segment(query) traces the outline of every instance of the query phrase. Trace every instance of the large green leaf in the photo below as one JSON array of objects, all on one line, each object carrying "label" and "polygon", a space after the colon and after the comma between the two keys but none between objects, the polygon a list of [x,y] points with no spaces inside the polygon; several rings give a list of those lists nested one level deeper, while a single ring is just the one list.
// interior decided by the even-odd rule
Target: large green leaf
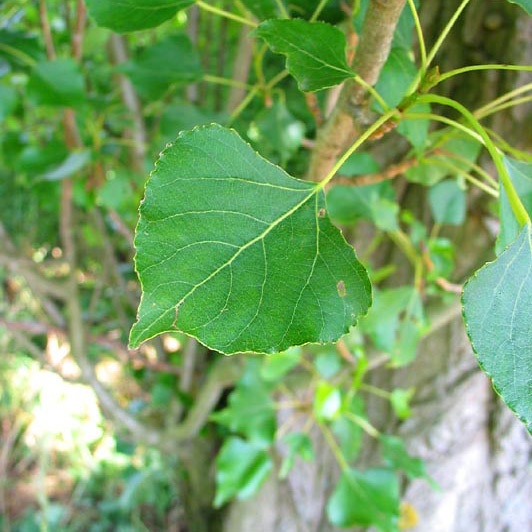
[{"label": "large green leaf", "polygon": [[494,261],[484,266],[469,280],[464,289],[462,301],[465,321],[468,334],[480,365],[493,382],[494,387],[506,403],[527,426],[528,430],[532,432],[532,226],[528,223],[521,231],[517,239]]},{"label": "large green leaf", "polygon": [[354,75],[347,64],[345,55],[346,43],[345,35],[338,29],[328,24],[320,22],[308,22],[303,20],[296,19],[292,20],[269,20],[260,24],[255,33],[264,39],[275,53],[286,55],[287,59],[286,65],[288,70],[296,79],[301,90],[306,91],[315,91],[327,88],[338,84]]},{"label": "large green leaf", "polygon": [[510,2],[518,5],[523,9],[530,15],[532,15],[532,0],[507,0]]},{"label": "large green leaf", "polygon": [[202,68],[197,53],[187,35],[172,35],[143,50],[138,57],[127,62],[120,67],[130,78],[140,95],[147,100],[157,99],[163,96],[171,84],[186,83],[197,81],[202,75]]},{"label": "large green leaf", "polygon": [[85,0],[89,13],[100,26],[106,27],[120,33],[136,31],[158,26],[175,15],[179,10],[187,8],[194,3],[194,0]]},{"label": "large green leaf", "polygon": [[[504,157],[504,163],[514,187],[528,213],[532,216],[532,164],[525,162],[515,160],[508,157]],[[496,244],[496,251],[499,255],[509,244],[515,240],[520,231],[520,227],[510,204],[506,191],[504,187],[500,187],[499,206],[500,230]]]},{"label": "large green leaf", "polygon": [[399,485],[397,477],[394,472],[388,469],[373,469],[362,472],[355,469],[350,469],[343,472],[341,479],[327,505],[327,511],[330,521],[335,525],[340,527],[363,526],[374,526],[383,531],[397,531],[397,521],[399,513]]},{"label": "large green leaf", "polygon": [[355,323],[358,316],[366,312],[371,300],[371,289],[366,271],[357,260],[353,249],[329,220],[323,194],[318,185],[293,178],[261,157],[233,131],[214,125],[181,133],[177,140],[162,153],[147,185],[136,234],[136,265],[143,291],[137,321],[131,330],[130,343],[132,347],[165,331],[181,330],[213,349],[229,354],[243,351],[269,353],[282,351],[292,346],[311,342],[322,343],[335,341]]}]

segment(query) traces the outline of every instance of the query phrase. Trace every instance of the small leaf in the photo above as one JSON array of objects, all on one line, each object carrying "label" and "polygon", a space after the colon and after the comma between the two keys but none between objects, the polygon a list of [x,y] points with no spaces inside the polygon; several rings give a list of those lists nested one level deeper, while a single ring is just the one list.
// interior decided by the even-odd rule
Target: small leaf
[{"label": "small leaf", "polygon": [[288,447],[288,453],[283,462],[278,476],[283,479],[287,477],[295,462],[296,456],[299,456],[306,461],[310,461],[314,459],[314,451],[312,446],[312,442],[308,436],[308,435],[301,433],[291,433],[284,437],[283,441]]},{"label": "small leaf", "polygon": [[48,170],[39,176],[39,180],[56,181],[69,177],[84,168],[89,162],[91,158],[91,154],[89,150],[83,150],[79,151],[74,151],[69,154],[66,159],[57,166]]},{"label": "small leaf", "polygon": [[83,77],[78,65],[73,59],[57,59],[49,61],[43,61],[37,64],[32,71],[27,87],[30,98],[38,105],[43,105],[73,107],[79,106],[85,103],[86,99]]},{"label": "small leaf", "polygon": [[393,468],[404,471],[410,479],[425,477],[427,473],[426,472],[425,463],[419,458],[410,456],[405,447],[404,441],[397,437],[382,435],[380,438],[381,447],[384,460]]},{"label": "small leaf", "polygon": [[465,219],[466,209],[466,196],[464,191],[459,185],[456,179],[452,180],[445,180],[438,183],[429,189],[429,201],[433,216],[435,221],[439,223],[454,225],[461,225]]},{"label": "small leaf", "polygon": [[403,420],[408,419],[411,415],[410,402],[415,392],[414,388],[405,389],[401,389],[397,388],[392,391],[390,397],[390,402],[393,409],[398,418]]},{"label": "small leaf", "polygon": [[282,353],[274,354],[265,358],[261,366],[260,374],[263,379],[268,382],[275,382],[279,380],[291,370],[298,365],[301,359],[301,349],[296,347]]},{"label": "small leaf", "polygon": [[532,225],[527,223],[522,229],[517,239],[494,261],[481,268],[467,283],[464,288],[462,301],[466,328],[479,363],[484,372],[492,379],[494,388],[501,396],[504,401],[526,425],[532,433]]},{"label": "small leaf", "polygon": [[188,36],[184,35],[173,35],[143,50],[138,57],[127,62],[120,66],[120,70],[126,73],[141,96],[147,100],[157,99],[164,95],[170,85],[178,83],[189,83],[201,79],[202,69],[198,56]]},{"label": "small leaf", "polygon": [[518,5],[530,15],[532,15],[532,0],[507,0],[510,2]]},{"label": "small leaf", "polygon": [[[515,160],[508,157],[504,157],[504,163],[514,187],[529,215],[532,216],[532,163],[529,163]],[[500,186],[499,204],[500,230],[496,244],[496,251],[498,255],[512,242],[516,239],[520,229],[519,224],[512,209],[504,186]]]},{"label": "small leaf", "polygon": [[[457,176],[461,172],[469,172],[472,164],[476,161],[481,149],[481,145],[478,141],[463,133],[454,134],[451,138],[447,139],[437,132],[429,135],[429,139],[435,149],[437,147],[442,154],[430,155],[429,157],[420,159],[417,165],[410,168],[404,173],[409,181],[422,184],[426,186],[432,186],[442,179],[448,176]],[[447,164],[452,164],[456,169],[456,171],[448,167]]]},{"label": "small leaf", "polygon": [[343,472],[340,480],[327,504],[327,514],[332,524],[339,527],[366,526],[374,526],[385,532],[392,532],[397,530],[397,522],[399,514],[399,485],[397,477],[393,471],[386,469],[372,469],[362,472],[355,469],[350,469]]},{"label": "small leaf", "polygon": [[228,407],[211,415],[211,419],[228,427],[231,431],[236,432],[260,446],[266,446],[273,441],[276,428],[276,421],[273,403],[268,390],[264,387],[239,385],[230,395]]},{"label": "small leaf", "polygon": [[265,40],[273,52],[283,54],[287,57],[286,67],[298,82],[299,88],[303,91],[317,91],[334,86],[354,76],[347,63],[345,55],[346,43],[345,35],[335,27],[321,22],[309,22],[302,20],[269,20],[260,24],[255,31],[257,35]]},{"label": "small leaf", "polygon": [[321,381],[318,386],[315,393],[313,409],[317,419],[327,421],[335,419],[340,413],[342,402],[342,396],[339,388],[332,385],[325,381]]},{"label": "small leaf", "polygon": [[301,146],[305,131],[305,126],[302,122],[297,120],[290,112],[283,101],[279,100],[274,103],[271,107],[263,109],[250,125],[248,132],[248,136],[257,147],[261,154],[269,158],[277,157],[281,164],[285,165]]},{"label": "small leaf", "polygon": [[120,33],[136,31],[156,27],[174,16],[179,10],[187,8],[193,4],[195,0],[85,0],[89,13],[98,25],[108,28]]},{"label": "small leaf", "polygon": [[0,123],[15,109],[17,102],[17,93],[12,87],[4,85],[0,85]]},{"label": "small leaf", "polygon": [[[369,308],[371,290],[366,272],[339,231],[323,213],[327,209],[322,193],[316,184],[295,179],[262,158],[233,131],[214,125],[182,133],[173,145],[163,152],[147,185],[136,233],[136,264],[143,290],[137,321],[131,330],[130,343],[134,347],[162,332],[180,330],[196,338],[211,348],[227,354],[246,352],[273,353],[310,342],[323,343],[336,341]],[[341,281],[346,292],[340,295],[336,286]]]},{"label": "small leaf", "polygon": [[239,438],[234,437],[226,440],[219,453],[216,460],[217,471],[216,476],[216,494],[214,502],[214,506],[218,508],[234,497],[243,500],[248,498],[255,494],[266,479],[272,469],[273,465],[271,458],[265,450]]}]

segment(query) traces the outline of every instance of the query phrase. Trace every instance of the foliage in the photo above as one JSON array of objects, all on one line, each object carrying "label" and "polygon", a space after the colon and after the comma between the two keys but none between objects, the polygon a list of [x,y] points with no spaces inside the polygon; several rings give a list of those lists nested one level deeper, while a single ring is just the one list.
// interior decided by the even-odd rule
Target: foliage
[{"label": "foliage", "polygon": [[[531,157],[488,128],[489,116],[525,101],[526,86],[472,110],[439,92],[444,81],[477,69],[531,71],[530,67],[485,64],[441,73],[433,61],[460,12],[456,13],[428,51],[413,0],[388,23],[394,34],[374,36],[364,23],[380,3],[356,2],[347,12],[344,2],[259,0],[229,3],[195,1],[85,0],[21,2],[6,0],[0,38],[0,195],[2,222],[0,325],[10,332],[13,342],[2,347],[13,353],[15,342],[48,369],[90,384],[120,437],[136,442],[127,452],[116,451],[86,472],[78,463],[79,487],[76,504],[43,504],[16,526],[76,530],[68,516],[88,504],[98,508],[99,518],[79,521],[81,530],[138,529],[150,514],[159,527],[176,499],[186,507],[188,494],[217,507],[253,496],[268,477],[296,475],[301,461],[315,460],[314,445],[325,442],[338,464],[338,477],[324,510],[335,527],[372,526],[384,531],[397,531],[406,508],[401,501],[405,479],[429,479],[423,461],[409,454],[403,441],[369,416],[368,401],[383,400],[399,421],[413,416],[414,388],[384,389],[371,385],[371,372],[384,365],[393,370],[413,363],[423,338],[434,331],[434,308],[448,308],[457,298],[448,292],[467,281],[456,267],[457,245],[447,229],[469,224],[476,216],[470,198],[483,193],[500,224],[495,260],[483,266],[465,284],[462,301],[466,328],[479,363],[507,404],[532,431],[531,394]],[[398,177],[421,197],[427,189],[427,209],[408,205],[392,180]],[[371,469],[359,462],[360,450],[370,439],[378,443]],[[200,503],[185,508],[186,519],[210,518]],[[305,178],[329,158],[331,162],[315,183]],[[407,267],[382,260],[398,253]],[[486,170],[485,155],[491,157],[498,178]],[[98,442],[85,442],[83,453],[90,456]],[[531,2],[514,1],[530,14]],[[160,152],[148,181],[144,176]],[[341,128],[354,126],[342,141]],[[194,461],[191,450],[206,454]]]}]

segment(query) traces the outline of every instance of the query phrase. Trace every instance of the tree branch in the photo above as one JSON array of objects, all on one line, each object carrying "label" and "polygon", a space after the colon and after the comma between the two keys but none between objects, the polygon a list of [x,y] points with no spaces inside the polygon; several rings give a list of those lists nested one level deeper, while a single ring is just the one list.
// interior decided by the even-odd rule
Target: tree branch
[{"label": "tree branch", "polygon": [[[368,100],[366,90],[353,80],[348,80],[343,87],[337,104],[329,120],[319,132],[316,148],[312,157],[308,174],[309,180],[318,181],[328,174],[333,167],[338,157],[345,148],[356,140],[362,130],[369,121],[367,115]],[[388,56],[393,38],[394,31],[406,0],[371,0],[368,8],[354,62],[354,69],[358,76],[370,85],[374,85]]]}]

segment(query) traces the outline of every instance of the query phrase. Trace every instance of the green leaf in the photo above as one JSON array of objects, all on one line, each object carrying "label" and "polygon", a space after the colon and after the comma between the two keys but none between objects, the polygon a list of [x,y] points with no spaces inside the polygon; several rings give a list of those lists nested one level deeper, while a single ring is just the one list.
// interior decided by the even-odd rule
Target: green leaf
[{"label": "green leaf", "polygon": [[283,442],[288,446],[288,454],[283,460],[279,474],[280,478],[285,479],[295,463],[296,456],[299,456],[306,461],[310,461],[315,458],[312,443],[308,435],[301,433],[291,433],[283,438]]},{"label": "green leaf", "polygon": [[2,122],[8,115],[12,113],[16,106],[17,102],[17,94],[15,90],[11,87],[3,85],[0,85],[0,122]]},{"label": "green leaf", "polygon": [[467,283],[464,288],[462,301],[466,328],[479,363],[484,372],[492,379],[494,388],[506,403],[526,425],[532,433],[532,226],[528,223],[521,231],[517,239],[493,262],[489,263],[479,270]]},{"label": "green leaf", "polygon": [[300,147],[305,134],[305,125],[291,114],[282,100],[278,100],[271,107],[263,109],[251,124],[248,130],[248,136],[257,147],[259,152],[264,156],[270,158],[277,157],[281,164],[285,165],[293,155],[297,152]]},{"label": "green leaf", "polygon": [[216,460],[217,471],[216,476],[216,492],[214,506],[218,508],[234,497],[243,500],[248,498],[255,494],[266,479],[272,469],[273,465],[271,458],[265,450],[239,438],[234,437],[226,440],[219,453]]},{"label": "green leaf", "polygon": [[266,446],[273,441],[276,428],[276,421],[273,403],[268,389],[264,387],[239,385],[230,395],[228,407],[211,415],[211,419],[228,427],[231,431],[236,432],[260,446]]},{"label": "green leaf", "polygon": [[327,505],[327,514],[332,524],[339,527],[366,526],[375,526],[379,529],[386,532],[396,531],[399,512],[399,485],[397,477],[393,471],[386,469],[372,469],[362,472],[355,469],[350,469],[343,472],[341,478],[332,495]]},{"label": "green leaf", "polygon": [[[504,163],[514,187],[528,213],[532,216],[532,164],[515,160],[508,157],[504,157]],[[512,242],[516,239],[520,229],[519,224],[516,219],[510,204],[505,188],[501,185],[500,190],[499,204],[500,230],[496,244],[496,251],[498,255]]]},{"label": "green leaf", "polygon": [[179,10],[187,8],[193,4],[195,0],[85,0],[89,13],[99,26],[108,28],[120,33],[142,30],[158,26],[175,15]]},{"label": "green leaf", "polygon": [[89,162],[91,158],[91,154],[89,150],[83,150],[79,151],[73,151],[57,166],[48,170],[39,176],[40,180],[55,181],[63,179],[72,175],[84,168]]},{"label": "green leaf", "polygon": [[130,78],[139,94],[146,100],[158,99],[166,93],[170,85],[178,83],[188,83],[199,80],[202,75],[202,69],[197,53],[190,40],[186,35],[173,35],[143,50],[138,57],[127,62],[120,66],[120,70],[124,72]]},{"label": "green leaf", "polygon": [[248,9],[260,20],[263,20],[280,17],[279,0],[242,0],[242,4]]},{"label": "green leaf", "polygon": [[293,20],[269,20],[260,24],[255,33],[266,41],[273,52],[286,55],[287,59],[286,66],[291,75],[295,77],[301,91],[316,91],[331,87],[340,83],[354,75],[347,64],[345,55],[346,43],[345,35],[338,29],[328,24],[320,22],[308,22],[303,20],[295,19]]},{"label": "green leaf", "polygon": [[532,15],[532,0],[507,0],[510,2],[518,5],[530,15]]},{"label": "green leaf", "polygon": [[[421,155],[425,149],[429,132],[430,124],[430,120],[426,119],[409,119],[407,118],[400,121],[397,127],[397,131],[407,139],[414,148],[416,153]],[[409,111],[417,113],[431,113],[431,106],[426,103],[418,103],[409,108]]]},{"label": "green leaf", "polygon": [[318,420],[330,421],[339,416],[342,405],[342,397],[340,389],[330,384],[326,381],[321,381],[317,387],[314,398],[313,412]]},{"label": "green leaf", "polygon": [[357,457],[361,448],[363,440],[364,432],[359,423],[355,422],[352,417],[348,417],[351,413],[363,419],[366,419],[366,414],[364,402],[360,395],[356,395],[350,400],[348,405],[344,405],[342,409],[342,415],[331,422],[331,429],[337,438],[342,453],[348,462],[354,461]]},{"label": "green leaf", "polygon": [[401,389],[397,388],[392,391],[390,395],[390,402],[393,409],[398,418],[402,420],[408,419],[411,415],[410,402],[413,397],[415,392],[414,388],[405,389]]},{"label": "green leaf", "polygon": [[[476,161],[481,149],[481,145],[478,141],[463,133],[454,134],[448,138],[437,132],[429,136],[432,146],[445,154],[430,155],[429,157],[420,159],[418,164],[408,169],[405,174],[409,181],[422,184],[426,186],[432,186],[442,179],[448,176],[458,176],[460,171],[465,172],[469,172],[472,164]],[[457,169],[449,168],[448,164],[451,164]]]},{"label": "green leaf", "polygon": [[361,219],[381,223],[379,215],[379,207],[384,201],[387,208],[388,217],[387,222],[392,225],[397,213],[397,205],[394,201],[395,197],[395,193],[393,187],[389,181],[379,183],[361,186],[348,186],[338,185],[333,187],[328,193],[327,200],[329,207],[329,213],[332,219],[336,222],[344,224],[352,224]]},{"label": "green leaf", "polygon": [[408,52],[403,48],[393,48],[390,52],[387,60],[382,69],[377,83],[375,88],[382,97],[389,107],[394,107],[401,102],[406,92],[417,73],[417,69]]},{"label": "green leaf", "polygon": [[301,359],[301,349],[296,347],[282,353],[274,354],[265,358],[262,363],[260,373],[262,379],[268,382],[275,382],[279,380],[291,370],[298,365]]},{"label": "green leaf", "polygon": [[310,342],[323,343],[335,341],[355,323],[358,316],[366,312],[371,301],[371,289],[366,271],[357,260],[354,252],[328,218],[323,194],[318,185],[293,178],[261,157],[233,131],[214,125],[181,133],[176,142],[163,152],[147,185],[136,234],[136,265],[143,291],[137,321],[131,331],[130,342],[133,347],[165,331],[181,330],[213,349],[228,354],[243,352],[273,353]]},{"label": "green leaf", "polygon": [[37,64],[33,69],[27,87],[29,97],[38,105],[62,106],[67,107],[76,107],[84,104],[86,98],[85,93],[84,80],[78,64],[73,59],[58,59],[50,61],[43,61]]},{"label": "green leaf", "polygon": [[397,437],[382,435],[380,439],[383,457],[387,464],[396,469],[404,471],[410,479],[425,477],[426,473],[425,463],[419,458],[410,456],[405,447],[404,441]]},{"label": "green leaf", "polygon": [[[392,49],[396,47],[406,49],[407,51],[411,50],[413,44],[414,26],[414,19],[410,7],[407,2],[400,16],[394,33],[394,37],[392,45]],[[419,6],[419,0],[415,0],[414,3],[417,9]]]},{"label": "green leaf", "polygon": [[466,209],[466,195],[463,189],[459,185],[456,179],[451,180],[445,180],[438,183],[429,189],[429,201],[433,216],[435,221],[439,223],[454,225],[461,225],[465,219]]}]

